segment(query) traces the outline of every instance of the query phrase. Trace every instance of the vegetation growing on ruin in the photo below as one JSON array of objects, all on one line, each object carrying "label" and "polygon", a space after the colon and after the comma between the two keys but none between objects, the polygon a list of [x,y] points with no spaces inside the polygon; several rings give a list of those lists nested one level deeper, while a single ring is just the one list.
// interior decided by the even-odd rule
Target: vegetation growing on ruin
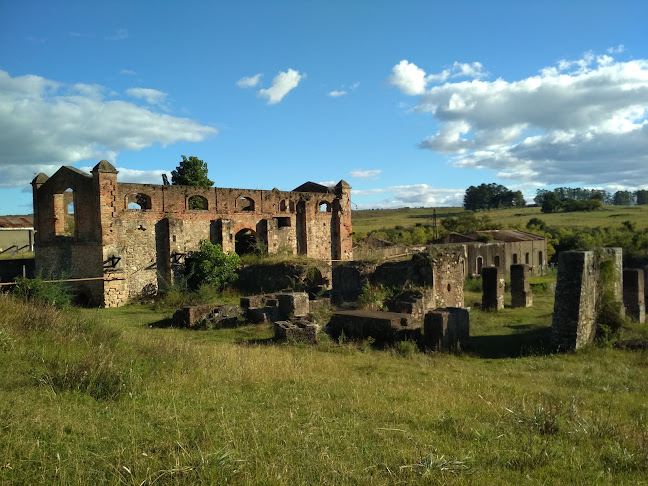
[{"label": "vegetation growing on ruin", "polygon": [[224,290],[232,284],[238,278],[237,269],[241,264],[241,260],[235,252],[231,252],[225,253],[220,245],[211,243],[209,240],[201,240],[199,251],[192,252],[187,255],[185,268],[185,272],[189,289],[196,290],[202,285],[209,285],[215,288],[219,292]]}]

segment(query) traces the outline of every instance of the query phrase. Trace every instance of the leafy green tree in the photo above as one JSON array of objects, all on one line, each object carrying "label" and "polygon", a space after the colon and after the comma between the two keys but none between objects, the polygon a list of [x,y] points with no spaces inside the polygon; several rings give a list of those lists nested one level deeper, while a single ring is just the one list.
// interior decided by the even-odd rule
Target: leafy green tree
[{"label": "leafy green tree", "polygon": [[218,291],[222,291],[234,282],[238,277],[237,270],[241,263],[240,257],[234,252],[224,253],[220,244],[213,244],[207,240],[201,240],[200,245],[200,250],[196,252],[191,252],[186,259],[186,266],[185,271],[189,288],[195,290],[204,284],[211,285]]},{"label": "leafy green tree", "polygon": [[[200,187],[210,187],[215,183],[207,177],[208,169],[206,163],[194,156],[187,157],[182,154],[182,160],[175,170],[171,172],[173,185],[182,185]],[[189,200],[189,209],[205,209],[203,200],[196,197]]]},{"label": "leafy green tree", "polygon": [[513,192],[504,186],[496,183],[484,184],[477,186],[470,186],[466,191],[464,197],[464,209],[472,211],[505,207],[517,207],[525,205],[524,199],[520,191]]},{"label": "leafy green tree", "polygon": [[639,205],[648,205],[648,190],[638,190],[635,192],[636,204]]},{"label": "leafy green tree", "polygon": [[614,205],[621,205],[625,206],[632,205],[634,198],[632,192],[628,191],[618,191],[614,193],[612,200]]}]

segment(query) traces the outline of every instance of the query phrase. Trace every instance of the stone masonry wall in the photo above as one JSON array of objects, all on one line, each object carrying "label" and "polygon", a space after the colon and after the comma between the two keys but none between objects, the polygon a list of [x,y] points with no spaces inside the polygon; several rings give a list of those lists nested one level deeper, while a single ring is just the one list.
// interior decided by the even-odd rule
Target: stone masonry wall
[{"label": "stone masonry wall", "polygon": [[[618,248],[605,248],[597,251],[570,251],[561,253],[559,259],[558,275],[552,327],[552,345],[556,350],[564,351],[577,349],[593,341],[596,334],[596,319],[604,286],[610,284],[615,299],[622,311],[622,250]],[[601,272],[602,267],[605,261],[612,261],[611,282],[603,282]]]},{"label": "stone masonry wall", "polygon": [[[183,262],[186,253],[197,249],[202,238],[221,244],[225,251],[234,250],[236,237],[239,232],[247,231],[265,243],[271,253],[282,251],[327,260],[352,260],[350,186],[342,181],[333,189],[309,183],[302,186],[317,192],[215,188],[118,183],[116,169],[106,161],[102,161],[88,174],[71,167],[63,167],[50,178],[40,173],[33,181],[36,266],[46,273],[65,267],[71,277],[82,278],[118,274],[127,281],[119,285],[113,282],[105,286],[105,293],[110,292],[110,305],[120,305],[125,299],[172,283]],[[92,257],[78,261],[78,255],[92,247]],[[66,224],[72,218],[74,222],[74,234],[65,234]],[[204,209],[190,209],[192,200],[200,200]],[[74,215],[69,215],[67,205],[74,202]],[[103,285],[89,284],[95,294]],[[99,301],[106,300],[97,295],[93,296]]]}]

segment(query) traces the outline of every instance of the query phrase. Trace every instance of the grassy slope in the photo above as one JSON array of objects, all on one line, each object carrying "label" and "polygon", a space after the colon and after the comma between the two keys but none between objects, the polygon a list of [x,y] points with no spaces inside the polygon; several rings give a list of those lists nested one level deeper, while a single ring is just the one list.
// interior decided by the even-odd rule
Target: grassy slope
[{"label": "grassy slope", "polygon": [[[0,484],[220,484],[390,484],[416,482],[421,484],[640,483],[648,473],[647,354],[592,347],[578,353],[555,356],[533,355],[533,350],[546,339],[553,298],[549,293],[535,295],[535,309],[506,309],[498,314],[471,310],[471,331],[476,345],[472,355],[416,354],[404,358],[391,351],[361,351],[357,345],[325,342],[316,348],[270,343],[271,329],[266,325],[216,331],[192,331],[148,327],[170,315],[141,306],[78,312],[70,318],[35,307],[25,307],[0,297],[0,391]],[[467,293],[466,305],[480,299],[479,293]]]},{"label": "grassy slope", "polygon": [[[636,224],[638,229],[648,228],[648,206],[606,206],[600,211],[544,214],[540,212],[540,208],[518,208],[487,211],[479,214],[487,215],[494,221],[501,223],[504,228],[520,225],[524,227],[531,218],[538,217],[551,226],[597,227],[616,226],[627,220]],[[405,227],[413,227],[416,223],[427,224],[432,224],[434,208],[417,208],[411,209],[377,210],[360,210],[352,212],[352,218],[353,228],[356,233],[363,233],[382,228],[391,228],[397,225]],[[438,223],[444,218],[462,212],[463,208],[436,208]]]}]

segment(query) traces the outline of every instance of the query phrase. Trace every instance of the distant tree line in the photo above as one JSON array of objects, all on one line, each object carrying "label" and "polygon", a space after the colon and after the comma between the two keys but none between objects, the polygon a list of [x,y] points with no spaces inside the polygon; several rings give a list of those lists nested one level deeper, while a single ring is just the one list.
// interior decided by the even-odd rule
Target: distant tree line
[{"label": "distant tree line", "polygon": [[598,209],[604,205],[620,205],[624,206],[635,205],[648,205],[648,190],[638,190],[633,192],[624,190],[611,193],[605,190],[597,189],[559,187],[551,191],[543,189],[538,190],[534,199],[535,203],[541,206],[543,212],[547,213],[563,211],[589,211]]},{"label": "distant tree line", "polygon": [[464,209],[473,211],[513,207],[525,207],[525,201],[521,191],[512,191],[502,185],[494,183],[487,184],[483,183],[478,186],[471,186],[465,191],[464,200]]}]

